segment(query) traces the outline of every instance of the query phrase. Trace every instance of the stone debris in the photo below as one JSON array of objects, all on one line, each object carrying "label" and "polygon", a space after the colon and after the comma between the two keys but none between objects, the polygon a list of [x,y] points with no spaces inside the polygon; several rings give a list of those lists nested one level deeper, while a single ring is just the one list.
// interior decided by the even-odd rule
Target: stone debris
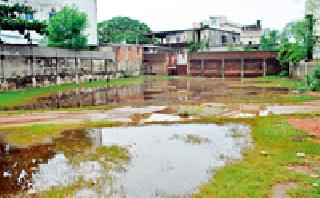
[{"label": "stone debris", "polygon": [[30,189],[29,191],[28,189],[28,194],[31,195],[35,195],[36,193],[36,191],[32,189]]},{"label": "stone debris", "polygon": [[318,174],[311,174],[311,176],[310,177],[315,179],[320,177],[319,176]]},{"label": "stone debris", "polygon": [[306,155],[305,153],[296,153],[296,156],[299,157],[303,158],[307,156]]},{"label": "stone debris", "polygon": [[303,141],[303,137],[299,136],[295,136],[297,137],[293,137],[292,140],[292,141],[297,142],[302,142]]},{"label": "stone debris", "polygon": [[260,154],[264,156],[267,156],[268,154],[268,152],[266,151],[260,151]]},{"label": "stone debris", "polygon": [[314,186],[312,187],[319,187],[319,185],[320,184],[316,183],[311,184]]}]

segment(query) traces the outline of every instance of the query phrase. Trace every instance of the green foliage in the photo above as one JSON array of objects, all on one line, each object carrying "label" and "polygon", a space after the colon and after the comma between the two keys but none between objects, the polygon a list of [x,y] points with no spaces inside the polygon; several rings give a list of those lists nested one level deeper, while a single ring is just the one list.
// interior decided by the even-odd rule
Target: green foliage
[{"label": "green foliage", "polygon": [[237,51],[237,49],[234,44],[228,44],[228,51]]},{"label": "green foliage", "polygon": [[65,6],[56,15],[49,20],[48,25],[48,32],[49,46],[70,48],[77,49],[85,48],[87,45],[87,37],[84,33],[85,28],[88,26],[88,22],[87,15],[84,13],[79,11],[75,6],[69,7]]},{"label": "green foliage", "polygon": [[196,52],[201,48],[201,44],[199,42],[191,41],[190,42],[189,41],[187,45],[188,49],[188,52],[192,53],[190,52]]},{"label": "green foliage", "polygon": [[308,42],[310,39],[310,34],[312,34],[313,33],[308,33],[309,29],[308,21],[306,20],[302,20],[300,21],[294,22],[287,24],[281,35],[281,44],[277,59],[279,60],[282,65],[285,65],[291,63],[289,62],[296,63],[307,58],[309,45]]},{"label": "green foliage", "polygon": [[201,49],[208,49],[210,46],[210,40],[208,39],[202,39],[204,40],[199,41],[201,42],[189,41],[187,45],[188,51],[188,52],[192,53],[190,52],[196,52],[200,50]]},{"label": "green foliage", "polygon": [[20,15],[33,13],[36,11],[33,11],[31,7],[28,7],[24,5],[16,3],[17,4],[10,5],[0,4],[0,29],[3,30],[13,31],[17,31],[21,34],[24,34],[26,30],[32,31],[33,30],[40,34],[44,34],[46,29],[45,23],[42,22],[37,20],[27,20],[21,17]]},{"label": "green foliage", "polygon": [[98,24],[98,28],[99,40],[100,43],[120,43],[124,41],[128,44],[134,44],[138,41],[139,44],[146,44],[151,42],[152,41],[144,36],[144,35],[151,32],[151,30],[148,25],[144,23],[137,20],[132,19],[128,17],[122,17],[118,16],[120,17],[115,17],[109,20],[104,21]]},{"label": "green foliage", "polygon": [[279,34],[277,30],[273,30],[269,32],[269,35],[265,35],[261,36],[260,40],[261,42],[261,47],[263,51],[275,51],[279,50],[278,44],[279,40]]},{"label": "green foliage", "polygon": [[286,71],[281,71],[278,76],[281,78],[286,77],[288,74],[288,72]]},{"label": "green foliage", "polygon": [[306,83],[305,81],[307,88],[305,89],[312,91],[320,91],[320,66],[319,64],[315,64],[314,67],[313,72],[310,74],[306,75],[306,81],[305,79]]},{"label": "green foliage", "polygon": [[243,46],[243,51],[251,51],[255,50],[251,47],[246,45],[247,46]]}]

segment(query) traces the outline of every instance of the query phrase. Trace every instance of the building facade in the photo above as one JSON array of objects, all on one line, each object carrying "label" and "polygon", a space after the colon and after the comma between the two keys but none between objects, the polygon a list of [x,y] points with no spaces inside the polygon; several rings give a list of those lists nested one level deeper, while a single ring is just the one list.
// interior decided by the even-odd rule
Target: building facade
[{"label": "building facade", "polygon": [[[55,13],[59,11],[62,7],[75,5],[80,11],[86,13],[88,17],[89,24],[86,30],[85,29],[85,34],[88,35],[88,44],[91,46],[98,46],[97,25],[97,0],[0,0],[0,4],[9,4],[19,3],[28,6],[32,7],[36,12],[33,14],[26,15],[24,19],[35,20],[46,20],[55,15]],[[7,31],[1,31],[0,36],[1,40],[8,44],[27,44],[27,40],[22,35],[17,32]],[[29,32],[31,33],[31,37],[33,44],[46,44],[42,42],[43,37],[34,32]]]},{"label": "building facade", "polygon": [[171,47],[186,47],[189,42],[199,42],[203,41],[207,42],[207,48],[210,49],[225,47],[229,45],[240,45],[240,38],[241,26],[228,20],[223,16],[210,16],[209,20],[206,20],[200,23],[193,23],[193,27],[189,29],[181,30],[166,31],[154,32],[148,36],[153,38],[154,41],[158,39],[160,45]]},{"label": "building facade", "polygon": [[320,0],[307,0],[306,2],[305,9],[306,7],[305,14],[308,15],[313,15],[313,18],[317,20],[315,20],[314,29],[314,34],[316,38],[316,43],[314,47],[314,51],[313,56],[314,59],[320,59],[320,19]]},{"label": "building facade", "polygon": [[246,25],[242,26],[241,31],[241,35],[240,40],[242,45],[247,45],[252,46],[258,48],[261,44],[261,40],[260,42],[261,36],[265,35],[269,36],[269,31],[271,30],[262,28],[261,20],[257,20],[256,24],[250,25]]}]

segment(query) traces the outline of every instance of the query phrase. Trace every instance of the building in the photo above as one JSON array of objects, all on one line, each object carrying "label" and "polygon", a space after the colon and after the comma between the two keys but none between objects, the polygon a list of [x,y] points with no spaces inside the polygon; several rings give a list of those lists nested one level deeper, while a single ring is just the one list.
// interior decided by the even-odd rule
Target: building
[{"label": "building", "polygon": [[317,20],[315,20],[314,28],[314,32],[316,39],[316,43],[314,47],[313,59],[320,59],[320,21],[320,1],[318,0],[307,0],[306,2],[305,9],[306,7],[305,14],[308,15],[313,15],[313,18]]},{"label": "building", "polygon": [[[28,6],[32,7],[36,12],[33,14],[29,14],[25,16],[26,19],[35,20],[46,20],[55,15],[55,13],[59,11],[63,6],[70,6],[74,5],[79,8],[80,11],[84,12],[88,15],[89,25],[85,32],[88,36],[88,44],[91,46],[98,46],[97,25],[97,0],[0,0],[0,4],[10,4],[19,3]],[[1,31],[0,36],[1,40],[8,44],[27,44],[27,40],[22,35],[17,32],[5,31]],[[42,42],[43,37],[34,32],[31,32],[31,37],[33,44],[46,44]]]},{"label": "building", "polygon": [[240,24],[234,23],[228,20],[223,16],[210,16],[209,20],[199,23],[193,23],[193,27],[189,29],[168,31],[164,31],[154,32],[151,34],[147,35],[155,41],[158,41],[158,44],[162,45],[162,46],[182,48],[186,47],[188,43],[192,41],[197,42],[203,41],[207,42],[207,46],[208,50],[215,50],[220,49],[229,45],[240,45],[240,36],[241,28]]},{"label": "building", "polygon": [[269,29],[263,29],[262,27],[261,20],[257,20],[256,24],[242,26],[241,31],[240,41],[242,45],[248,45],[257,48],[258,50],[261,43],[260,40],[261,36],[266,35],[268,35]]}]

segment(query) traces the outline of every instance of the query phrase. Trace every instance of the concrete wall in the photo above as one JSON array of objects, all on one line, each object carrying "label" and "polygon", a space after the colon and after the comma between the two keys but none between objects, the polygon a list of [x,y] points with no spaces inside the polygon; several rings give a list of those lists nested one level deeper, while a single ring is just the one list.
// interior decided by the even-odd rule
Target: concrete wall
[{"label": "concrete wall", "polygon": [[76,51],[57,48],[35,47],[11,46],[0,46],[0,52],[1,56],[0,63],[0,90],[13,90],[17,88],[36,86],[46,86],[65,83],[78,83],[87,81],[107,79],[112,79],[130,76],[138,76],[141,74],[142,64],[142,47],[138,46],[127,46],[109,47],[101,48],[100,51]]},{"label": "concrete wall", "polygon": [[[316,64],[317,63],[310,62],[306,62],[302,61],[302,62],[295,64],[290,64],[289,69],[289,76],[294,79],[303,81],[304,80],[305,80],[306,75],[307,75],[313,72],[314,68],[314,64]],[[317,64],[319,64],[318,62]]]}]

